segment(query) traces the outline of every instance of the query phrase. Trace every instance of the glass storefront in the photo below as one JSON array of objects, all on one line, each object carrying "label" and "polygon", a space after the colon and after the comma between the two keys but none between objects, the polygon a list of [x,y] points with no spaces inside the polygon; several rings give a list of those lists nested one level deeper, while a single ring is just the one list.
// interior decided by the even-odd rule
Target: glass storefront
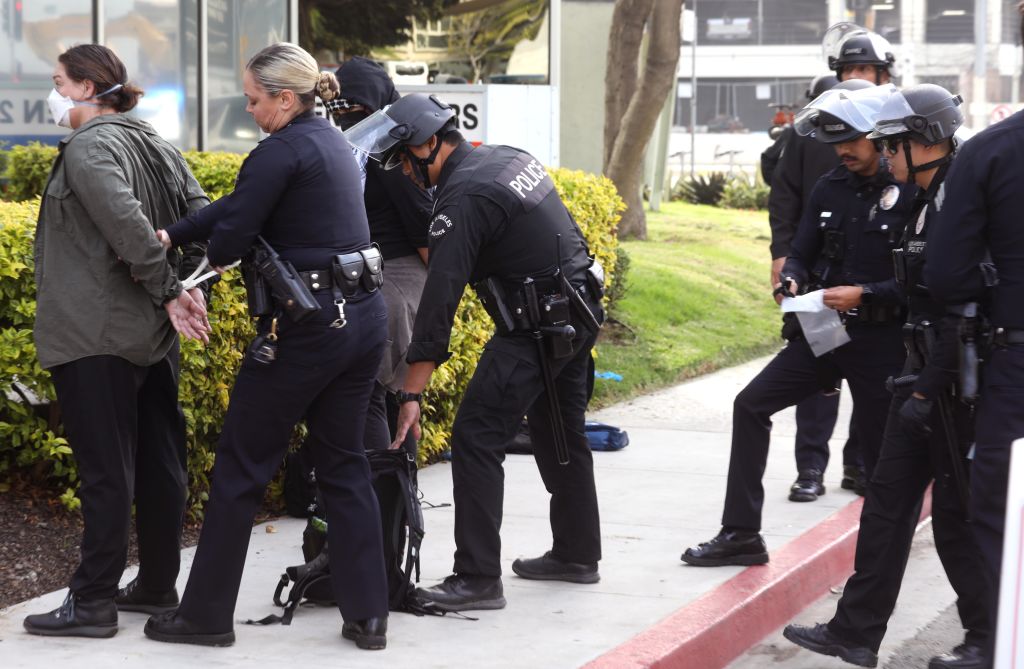
[{"label": "glass storefront", "polygon": [[[100,41],[114,50],[126,65],[130,79],[146,92],[134,113],[152,124],[161,135],[182,149],[246,151],[254,146],[260,134],[245,108],[240,79],[247,60],[263,46],[289,38],[289,9],[297,0],[143,0],[0,0],[0,142],[12,144],[38,140],[55,144],[67,131],[52,124],[45,100],[52,86],[50,77],[58,55],[74,44]],[[207,51],[207,77],[204,100],[200,99],[199,64],[203,45]],[[206,38],[200,43],[201,12],[205,12]],[[200,129],[205,101],[205,143]]]}]

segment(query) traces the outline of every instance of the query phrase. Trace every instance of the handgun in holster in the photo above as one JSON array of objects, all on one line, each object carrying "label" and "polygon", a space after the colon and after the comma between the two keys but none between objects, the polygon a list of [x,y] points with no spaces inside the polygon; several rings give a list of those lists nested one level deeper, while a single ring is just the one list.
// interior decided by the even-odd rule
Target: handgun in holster
[{"label": "handgun in holster", "polygon": [[320,310],[320,306],[289,261],[281,259],[277,252],[259,235],[249,257],[251,264],[269,287],[275,306],[288,315],[293,322],[301,322]]}]

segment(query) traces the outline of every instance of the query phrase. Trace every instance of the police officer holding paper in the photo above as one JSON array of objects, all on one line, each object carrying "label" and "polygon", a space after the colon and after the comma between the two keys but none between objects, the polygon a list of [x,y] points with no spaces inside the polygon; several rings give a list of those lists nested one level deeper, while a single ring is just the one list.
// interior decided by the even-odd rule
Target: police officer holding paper
[{"label": "police officer holding paper", "polygon": [[737,397],[734,404],[732,446],[721,532],[709,541],[686,550],[681,559],[696,566],[748,565],[768,563],[768,552],[760,533],[764,489],[761,481],[767,461],[772,415],[846,378],[853,394],[857,426],[868,476],[875,464],[884,426],[884,416],[890,400],[884,384],[886,377],[897,374],[905,356],[901,337],[902,297],[894,280],[890,251],[897,245],[913,200],[913,190],[902,187],[883,169],[880,153],[866,136],[886,98],[895,90],[892,86],[874,87],[867,84],[861,91],[831,89],[798,114],[795,128],[802,133],[814,132],[817,140],[834,146],[842,164],[823,176],[815,187],[783,270],[789,289],[823,288],[822,304],[840,313],[850,341],[816,357],[806,335],[793,339]]},{"label": "police officer holding paper", "polygon": [[467,284],[472,284],[494,320],[497,331],[488,342],[456,415],[451,441],[454,487],[456,548],[453,573],[439,585],[417,591],[417,596],[445,611],[504,608],[499,531],[502,517],[504,449],[527,414],[537,463],[551,500],[552,549],[539,558],[515,560],[513,570],[522,578],[597,583],[601,544],[592,459],[584,434],[588,363],[603,313],[599,304],[602,278],[594,278],[585,240],[538,160],[523,151],[508,146],[471,146],[457,133],[453,109],[434,97],[413,93],[348,131],[349,140],[388,167],[399,166],[424,188],[436,188],[434,212],[429,231],[430,265],[408,355],[410,367],[398,399],[401,403],[396,448],[407,430],[419,433],[419,399],[434,370],[449,357],[449,339],[455,313]]},{"label": "police officer holding paper", "polygon": [[948,577],[958,597],[957,606],[966,635],[965,641],[948,653],[931,659],[929,669],[979,669],[990,665],[984,648],[993,630],[987,604],[988,589],[979,551],[966,518],[967,452],[972,436],[971,409],[961,401],[957,380],[959,322],[931,298],[924,279],[928,229],[948,201],[943,183],[954,156],[954,133],[962,123],[961,98],[934,84],[921,84],[892,95],[882,109],[871,137],[884,145],[894,176],[923,188],[905,230],[903,246],[895,254],[897,277],[908,298],[909,315],[903,334],[909,354],[901,377],[893,381],[894,398],[890,408],[882,449],[861,514],[854,574],[847,582],[833,619],[826,624],[787,627],[783,634],[797,645],[862,666],[875,666],[878,650],[899,592],[925,490],[934,478],[932,513],[936,547]]}]

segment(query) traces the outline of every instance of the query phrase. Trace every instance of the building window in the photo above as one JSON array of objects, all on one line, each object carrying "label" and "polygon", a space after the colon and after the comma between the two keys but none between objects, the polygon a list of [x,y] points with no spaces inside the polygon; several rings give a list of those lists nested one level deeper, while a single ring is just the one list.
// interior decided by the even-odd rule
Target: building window
[{"label": "building window", "polygon": [[926,7],[926,42],[931,43],[974,43],[974,0],[928,0]]},{"label": "building window", "polygon": [[699,31],[698,42],[707,45],[750,44],[818,44],[828,25],[827,3],[817,0],[701,0],[697,5]]},{"label": "building window", "polygon": [[[698,132],[738,132],[767,131],[771,126],[779,106],[787,106],[790,110],[802,108],[807,102],[806,96],[809,80],[799,79],[775,79],[739,81],[730,79],[698,80],[696,125]],[[690,98],[691,82],[687,79],[680,79],[677,83],[677,95],[673,125],[684,127],[690,127]]]}]

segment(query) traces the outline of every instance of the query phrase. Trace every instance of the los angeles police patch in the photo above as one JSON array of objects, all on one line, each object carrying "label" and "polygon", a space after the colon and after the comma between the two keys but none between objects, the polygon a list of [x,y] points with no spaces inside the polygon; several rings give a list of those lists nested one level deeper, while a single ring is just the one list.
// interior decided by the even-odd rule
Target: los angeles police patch
[{"label": "los angeles police patch", "polygon": [[879,206],[884,210],[890,210],[897,202],[901,193],[898,186],[890,185],[883,189],[879,202]]},{"label": "los angeles police patch", "polygon": [[525,210],[529,211],[543,200],[554,188],[553,182],[547,174],[544,168],[535,158],[525,153],[519,153],[517,157],[497,176],[495,180],[510,191],[523,203]]},{"label": "los angeles police patch", "polygon": [[432,239],[436,239],[443,236],[453,227],[453,220],[444,213],[438,213],[432,220],[429,227],[429,234]]}]

